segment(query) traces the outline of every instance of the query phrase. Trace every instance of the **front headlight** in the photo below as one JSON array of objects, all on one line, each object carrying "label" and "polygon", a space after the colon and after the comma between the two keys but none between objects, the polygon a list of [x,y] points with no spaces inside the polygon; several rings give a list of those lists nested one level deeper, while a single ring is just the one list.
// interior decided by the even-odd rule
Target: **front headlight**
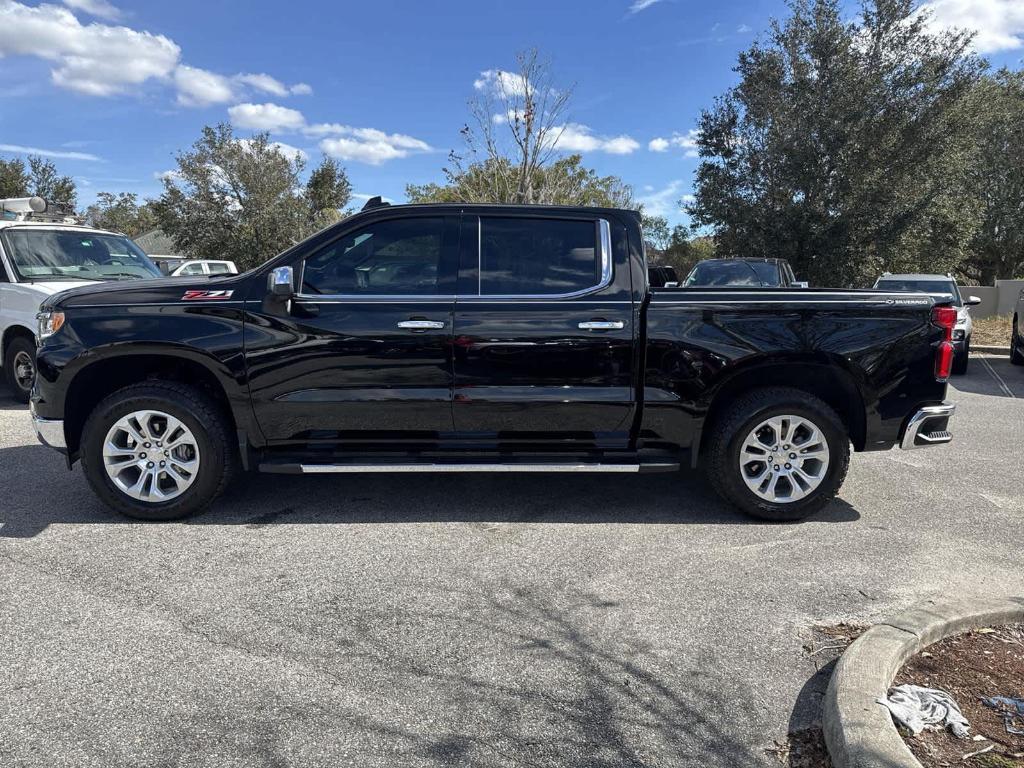
[{"label": "front headlight", "polygon": [[45,311],[47,312],[41,312],[37,315],[38,325],[38,339],[41,341],[56,333],[63,325],[65,321],[65,314],[62,312]]}]

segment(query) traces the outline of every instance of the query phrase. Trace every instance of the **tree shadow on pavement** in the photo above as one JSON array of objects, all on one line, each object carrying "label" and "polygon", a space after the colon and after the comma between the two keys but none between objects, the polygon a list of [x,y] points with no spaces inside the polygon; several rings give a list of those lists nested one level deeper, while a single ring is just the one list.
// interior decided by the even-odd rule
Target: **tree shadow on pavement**
[{"label": "tree shadow on pavement", "polygon": [[[346,524],[428,522],[713,524],[772,525],[751,520],[721,500],[698,472],[685,471],[680,473],[621,475],[544,474],[540,475],[507,473],[452,475],[374,473],[329,477],[241,474],[210,510],[185,522],[198,525],[244,525],[259,527],[275,524],[328,523]],[[68,473],[61,458],[42,445],[0,448],[4,495],[0,509],[0,538],[32,537],[53,523],[135,523],[110,511],[91,492],[79,467]],[[809,519],[822,522],[851,522],[859,519],[859,512],[840,498]]]},{"label": "tree shadow on pavement", "polygon": [[[449,593],[449,603],[432,601],[422,611],[383,607],[378,611],[358,611],[335,595],[315,596],[294,616],[279,617],[293,634],[289,642],[272,641],[254,633],[213,626],[197,628],[199,650],[205,637],[214,649],[237,652],[263,669],[281,670],[280,676],[248,678],[241,666],[228,690],[211,690],[198,675],[183,670],[167,699],[136,713],[169,741],[145,747],[165,765],[191,761],[214,749],[224,764],[406,766],[641,768],[648,766],[697,766],[719,768],[765,764],[764,756],[742,734],[756,733],[762,716],[742,687],[722,689],[720,681],[702,671],[702,659],[679,657],[650,649],[627,627],[620,604],[590,593],[567,591],[547,597],[510,585],[496,593]],[[129,763],[136,743],[129,739],[124,746],[103,745],[108,756],[113,747]],[[84,734],[86,752],[97,737]],[[190,700],[184,712],[172,702]],[[418,630],[434,642],[416,638]]]}]

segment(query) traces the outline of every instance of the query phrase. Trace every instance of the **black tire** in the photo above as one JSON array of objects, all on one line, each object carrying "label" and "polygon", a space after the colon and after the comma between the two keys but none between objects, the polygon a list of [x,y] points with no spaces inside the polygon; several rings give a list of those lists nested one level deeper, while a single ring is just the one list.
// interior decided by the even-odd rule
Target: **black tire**
[{"label": "black tire", "polygon": [[955,357],[953,363],[951,371],[952,375],[963,375],[967,373],[969,361],[970,347],[970,336],[965,339],[964,347],[961,353]]},{"label": "black tire", "polygon": [[[803,519],[825,507],[836,495],[845,478],[849,466],[850,444],[847,429],[834,410],[818,398],[801,390],[782,387],[770,387],[751,391],[740,396],[716,424],[711,435],[705,465],[710,482],[719,494],[746,514],[768,521],[794,521]],[[829,461],[820,484],[800,500],[779,503],[763,499],[746,485],[739,462],[741,448],[746,437],[761,423],[770,417],[788,414],[808,419],[821,431],[829,450]]]},{"label": "black tire", "polygon": [[1018,317],[1014,317],[1014,321],[1011,327],[1010,361],[1013,365],[1024,366],[1024,341],[1022,341],[1017,332]]},{"label": "black tire", "polygon": [[[17,400],[23,403],[29,403],[36,362],[36,346],[33,340],[19,336],[10,341],[4,353],[4,372],[8,386]],[[26,355],[30,362],[32,375],[27,381],[23,381],[20,373],[23,369]]]},{"label": "black tire", "polygon": [[[83,430],[80,453],[83,470],[94,492],[112,509],[129,517],[145,520],[173,520],[196,514],[211,504],[229,483],[237,462],[227,418],[219,407],[204,393],[188,385],[166,382],[146,382],[127,387],[110,395],[98,404],[87,419]],[[104,465],[103,444],[111,427],[122,417],[139,410],[156,410],[177,418],[193,433],[199,450],[199,466],[194,480],[179,496],[163,503],[137,500],[119,489],[110,478]]]}]

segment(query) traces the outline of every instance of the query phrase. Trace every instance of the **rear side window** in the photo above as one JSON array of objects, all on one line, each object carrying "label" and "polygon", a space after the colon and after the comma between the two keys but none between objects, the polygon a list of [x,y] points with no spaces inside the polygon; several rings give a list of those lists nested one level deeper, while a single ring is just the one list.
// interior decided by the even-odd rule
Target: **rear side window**
[{"label": "rear side window", "polygon": [[596,221],[482,217],[480,223],[480,295],[556,295],[588,290],[600,286],[603,276],[602,260],[598,244],[598,225]]},{"label": "rear side window", "polygon": [[222,263],[212,262],[208,264],[209,274],[230,274],[231,270],[228,264]]},{"label": "rear side window", "polygon": [[437,295],[442,252],[444,221],[442,217],[406,217],[375,222],[343,236],[306,260],[303,275],[303,291],[315,294],[356,295]]}]

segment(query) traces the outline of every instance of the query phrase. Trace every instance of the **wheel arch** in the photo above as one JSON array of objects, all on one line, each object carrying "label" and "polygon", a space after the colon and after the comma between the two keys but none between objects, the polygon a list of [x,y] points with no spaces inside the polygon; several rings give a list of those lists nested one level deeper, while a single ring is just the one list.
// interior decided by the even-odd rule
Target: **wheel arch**
[{"label": "wheel arch", "polygon": [[35,332],[26,326],[17,323],[11,325],[4,329],[2,337],[0,340],[0,362],[6,365],[7,357],[7,350],[10,343],[16,338],[24,338],[35,344]]},{"label": "wheel arch", "polygon": [[819,356],[812,358],[795,356],[788,359],[755,360],[738,367],[720,382],[711,394],[701,431],[700,455],[704,455],[710,436],[736,397],[746,392],[767,387],[784,387],[800,390],[819,398],[836,411],[847,430],[856,451],[864,450],[867,431],[867,410],[864,395],[855,375],[841,359],[833,357],[824,359]]},{"label": "wheel arch", "polygon": [[231,430],[239,429],[239,419],[224,381],[224,372],[217,372],[215,361],[182,351],[160,349],[109,354],[90,362],[76,371],[67,388],[64,400],[65,435],[69,456],[73,459],[77,456],[85,422],[99,402],[112,393],[131,385],[151,380],[176,382],[197,388],[209,396],[228,419]]}]

